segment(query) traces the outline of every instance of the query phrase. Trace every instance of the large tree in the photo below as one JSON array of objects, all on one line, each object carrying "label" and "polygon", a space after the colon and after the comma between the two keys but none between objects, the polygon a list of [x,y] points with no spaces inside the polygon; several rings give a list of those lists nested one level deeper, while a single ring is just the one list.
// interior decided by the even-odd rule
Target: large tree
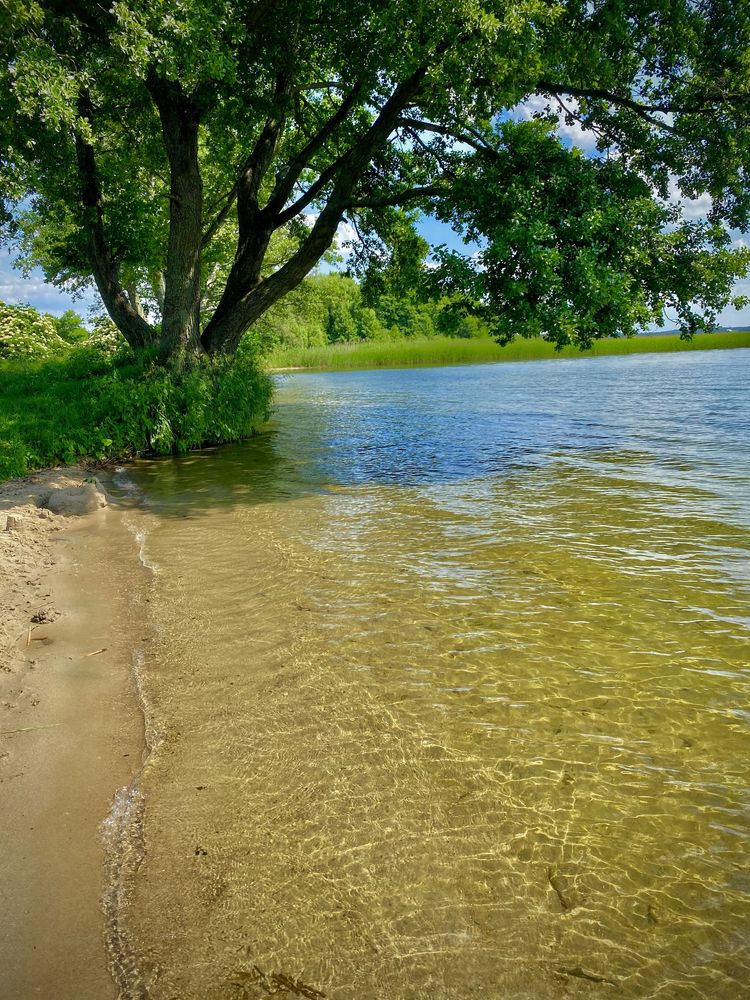
[{"label": "large tree", "polygon": [[[369,273],[401,267],[415,243],[412,224],[421,210],[442,217],[472,244],[463,255],[441,247],[432,266],[412,279],[490,316],[500,338],[542,332],[562,342],[637,330],[672,308],[686,331],[708,322],[729,299],[732,282],[747,270],[747,256],[731,247],[728,229],[748,226],[750,143],[750,19],[747,0],[337,0],[0,0],[0,45],[5,50],[0,85],[0,163],[4,203],[3,232],[56,283],[75,287],[94,281],[109,314],[131,346],[158,344],[166,356],[234,351],[247,328],[306,276],[331,246],[343,219],[357,230]],[[594,155],[584,155],[555,131],[561,117],[597,137]],[[692,198],[707,194],[708,216],[686,221],[672,195],[680,190]]]}]

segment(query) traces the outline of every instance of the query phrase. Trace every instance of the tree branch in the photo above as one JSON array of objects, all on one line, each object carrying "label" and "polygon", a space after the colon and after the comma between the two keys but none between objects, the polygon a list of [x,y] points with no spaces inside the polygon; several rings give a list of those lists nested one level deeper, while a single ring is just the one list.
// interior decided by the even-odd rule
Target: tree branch
[{"label": "tree branch", "polygon": [[312,82],[301,87],[300,90],[318,91],[323,90],[338,90],[342,91],[346,90],[346,85],[339,81],[324,81]]},{"label": "tree branch", "polygon": [[446,193],[446,187],[437,185],[428,185],[409,189],[381,198],[355,198],[347,202],[344,210],[363,208],[377,208],[402,205],[406,202],[432,197],[437,197]]},{"label": "tree branch", "polygon": [[[553,95],[555,100],[563,114],[568,118],[572,118],[591,131],[600,139],[606,142],[606,138],[600,128],[592,123],[586,123],[581,115],[574,113],[564,102],[561,97],[557,95]],[[669,131],[675,131],[670,128]]]},{"label": "tree branch", "polygon": [[227,196],[224,204],[209,225],[203,235],[201,244],[204,249],[209,243],[222,224],[229,215],[231,211],[237,196],[238,181],[234,186]]},{"label": "tree branch", "polygon": [[274,221],[274,229],[278,229],[293,219],[312,203],[315,199],[334,179],[338,171],[345,161],[349,151],[339,157],[321,173],[314,183],[291,205],[277,215]]},{"label": "tree branch", "polygon": [[602,88],[590,87],[578,87],[568,84],[554,84],[548,81],[540,81],[534,93],[550,95],[566,95],[571,97],[606,101],[634,112],[650,124],[668,131],[675,131],[672,127],[650,116],[655,113],[678,114],[714,114],[720,104],[738,105],[750,105],[750,95],[736,94],[728,94],[706,99],[700,103],[681,107],[673,104],[644,104],[630,97],[618,94]]},{"label": "tree branch", "polygon": [[361,93],[363,85],[361,81],[357,81],[349,93],[342,101],[337,110],[293,158],[283,176],[278,180],[263,211],[269,215],[278,214],[282,210],[303,170],[313,157],[346,119],[356,103]]},{"label": "tree branch", "polygon": [[[284,124],[284,116],[282,112],[275,115],[269,115],[254,146],[240,170],[234,185],[224,199],[224,204],[209,225],[202,238],[202,246],[205,247],[228,216],[236,200],[238,200],[238,220],[241,230],[250,231],[255,224],[259,210],[258,196],[263,179],[272,161]],[[277,104],[289,93],[286,77],[280,74],[277,78],[274,99]],[[243,241],[243,235],[241,231],[240,245]]]},{"label": "tree branch", "polygon": [[[279,228],[290,221],[312,203],[315,199],[336,176],[339,170],[346,161],[351,150],[347,150],[325,169],[316,180],[299,199],[278,214],[274,223],[274,229]],[[454,138],[470,143],[469,137],[449,131],[440,126],[410,118],[399,117],[395,125],[412,125],[432,131],[439,131]],[[472,144],[478,147],[475,140]]]},{"label": "tree branch", "polygon": [[259,210],[258,197],[262,181],[273,159],[285,121],[285,112],[279,106],[289,93],[289,79],[283,72],[277,76],[274,97],[274,102],[277,106],[277,113],[269,115],[254,147],[241,172],[237,187],[238,207],[238,220],[241,232],[239,240],[243,240],[243,231],[254,225]]},{"label": "tree branch", "polygon": [[330,246],[356,183],[377,149],[385,142],[393,130],[401,113],[416,97],[429,70],[429,66],[422,66],[397,86],[374,121],[339,161],[333,189],[326,205],[297,252],[289,261],[263,281],[245,287],[233,302],[228,295],[224,297],[203,334],[203,346],[210,352],[235,349],[244,331],[275,302],[300,282]]},{"label": "tree branch", "polygon": [[434,158],[438,164],[443,173],[452,180],[455,181],[456,177],[455,173],[451,167],[444,161],[444,159],[438,151],[432,148],[426,143],[415,129],[405,127],[406,132],[418,146],[422,149],[426,156]]},{"label": "tree branch", "polygon": [[249,11],[245,21],[245,26],[249,34],[254,32],[266,16],[275,7],[275,0],[262,0],[257,5]]},{"label": "tree branch", "polygon": [[[131,347],[141,347],[153,342],[154,330],[138,312],[120,283],[118,262],[109,249],[104,228],[103,199],[98,179],[94,147],[77,131],[75,135],[76,158],[81,187],[81,197],[84,225],[88,238],[88,252],[94,278],[103,302],[112,319]],[[91,125],[93,118],[93,106],[88,91],[84,90],[79,96],[78,105],[79,116]]]},{"label": "tree branch", "polygon": [[498,151],[494,148],[478,130],[469,128],[465,131],[453,127],[409,117],[399,117],[398,124],[414,130],[434,133],[466,144],[478,151],[498,155]]}]

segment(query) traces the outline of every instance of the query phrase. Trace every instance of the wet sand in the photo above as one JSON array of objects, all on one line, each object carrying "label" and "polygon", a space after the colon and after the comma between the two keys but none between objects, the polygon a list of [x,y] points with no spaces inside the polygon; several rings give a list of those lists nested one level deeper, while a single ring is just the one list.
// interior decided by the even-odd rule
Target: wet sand
[{"label": "wet sand", "polygon": [[109,812],[116,790],[130,783],[141,764],[144,731],[131,672],[134,619],[132,597],[138,571],[133,544],[119,513],[109,508],[80,518],[53,515],[39,507],[53,486],[78,485],[88,473],[74,467],[0,485],[0,809],[3,831],[0,859],[0,902],[4,928],[0,940],[0,996],[21,1000],[37,996],[68,1000],[106,1000],[118,995],[107,966],[102,900],[104,872],[100,825]]}]

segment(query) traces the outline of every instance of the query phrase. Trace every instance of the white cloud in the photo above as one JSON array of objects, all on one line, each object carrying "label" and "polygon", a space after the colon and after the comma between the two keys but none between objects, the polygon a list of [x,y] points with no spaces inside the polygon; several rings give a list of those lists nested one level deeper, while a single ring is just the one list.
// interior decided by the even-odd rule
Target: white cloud
[{"label": "white cloud", "polygon": [[335,235],[334,244],[336,251],[346,260],[350,255],[352,251],[350,244],[357,239],[357,234],[355,229],[349,222],[343,221],[338,227]]},{"label": "white cloud", "polygon": [[[561,139],[587,152],[593,152],[596,148],[596,135],[592,130],[584,128],[579,121],[575,120],[572,124],[567,124],[565,113],[557,102],[542,96],[534,96],[521,103],[511,110],[510,115],[513,120],[520,121],[530,120],[536,115],[546,113],[548,109],[558,118],[558,124],[556,130]],[[575,99],[567,98],[564,103],[573,115],[579,114],[579,104]]]},{"label": "white cloud", "polygon": [[684,196],[679,186],[678,178],[672,176],[669,182],[669,201],[675,204],[679,204],[681,208],[684,219],[695,219],[705,217],[712,208],[713,204],[710,194],[704,193],[697,198],[689,198]]},{"label": "white cloud", "polygon": [[45,282],[42,273],[36,268],[27,279],[18,271],[13,268],[14,256],[7,250],[0,250],[0,299],[10,305],[29,304],[40,311],[60,315],[70,308],[85,316],[91,305],[98,301],[98,297],[92,292],[85,293],[81,298],[75,299],[70,295]]}]

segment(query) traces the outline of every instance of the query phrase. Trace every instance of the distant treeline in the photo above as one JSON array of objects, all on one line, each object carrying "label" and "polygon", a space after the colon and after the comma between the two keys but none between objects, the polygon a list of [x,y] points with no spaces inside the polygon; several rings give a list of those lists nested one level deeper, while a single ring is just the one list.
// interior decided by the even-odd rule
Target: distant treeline
[{"label": "distant treeline", "polygon": [[[434,338],[486,342],[481,350],[489,359],[502,351],[491,341],[487,324],[446,298],[438,301],[421,301],[414,295],[390,291],[374,294],[366,282],[362,284],[344,274],[333,272],[310,276],[261,318],[246,336],[246,347],[274,365],[292,363],[302,351],[330,346],[403,342],[408,354],[407,342],[423,342]],[[41,313],[29,306],[10,306],[0,302],[0,359],[39,359],[67,354],[74,346],[93,346],[110,355],[126,346],[119,333],[106,314],[94,315],[87,325],[76,312],[70,310],[58,317]],[[524,356],[548,352],[543,340],[538,348],[523,346],[518,348]],[[649,337],[677,336],[676,330],[641,335]],[[451,355],[462,350],[457,343],[455,348],[443,347]],[[467,348],[473,357],[478,348]],[[722,327],[714,332],[731,332]],[[621,351],[630,352],[634,349],[623,347]]]},{"label": "distant treeline", "polygon": [[[334,272],[310,276],[259,320],[247,335],[263,355],[283,349],[297,349],[349,342],[387,341],[444,336],[468,339],[488,336],[486,325],[475,317],[463,314],[448,300],[420,302],[414,297],[392,294],[368,295],[367,290],[351,277]],[[111,348],[121,337],[105,315],[95,316],[92,330],[88,330],[80,316],[71,309],[59,317],[41,313],[29,306],[10,306],[0,303],[0,358],[45,357],[63,352],[74,345],[102,339]]]},{"label": "distant treeline", "polygon": [[414,297],[389,293],[374,295],[352,278],[338,273],[308,276],[299,287],[265,315],[252,330],[250,336],[257,338],[264,353],[274,352],[281,348],[297,349],[349,342],[384,341],[441,336],[464,338],[487,337],[487,326],[480,319],[462,313],[448,300],[421,302]]}]

